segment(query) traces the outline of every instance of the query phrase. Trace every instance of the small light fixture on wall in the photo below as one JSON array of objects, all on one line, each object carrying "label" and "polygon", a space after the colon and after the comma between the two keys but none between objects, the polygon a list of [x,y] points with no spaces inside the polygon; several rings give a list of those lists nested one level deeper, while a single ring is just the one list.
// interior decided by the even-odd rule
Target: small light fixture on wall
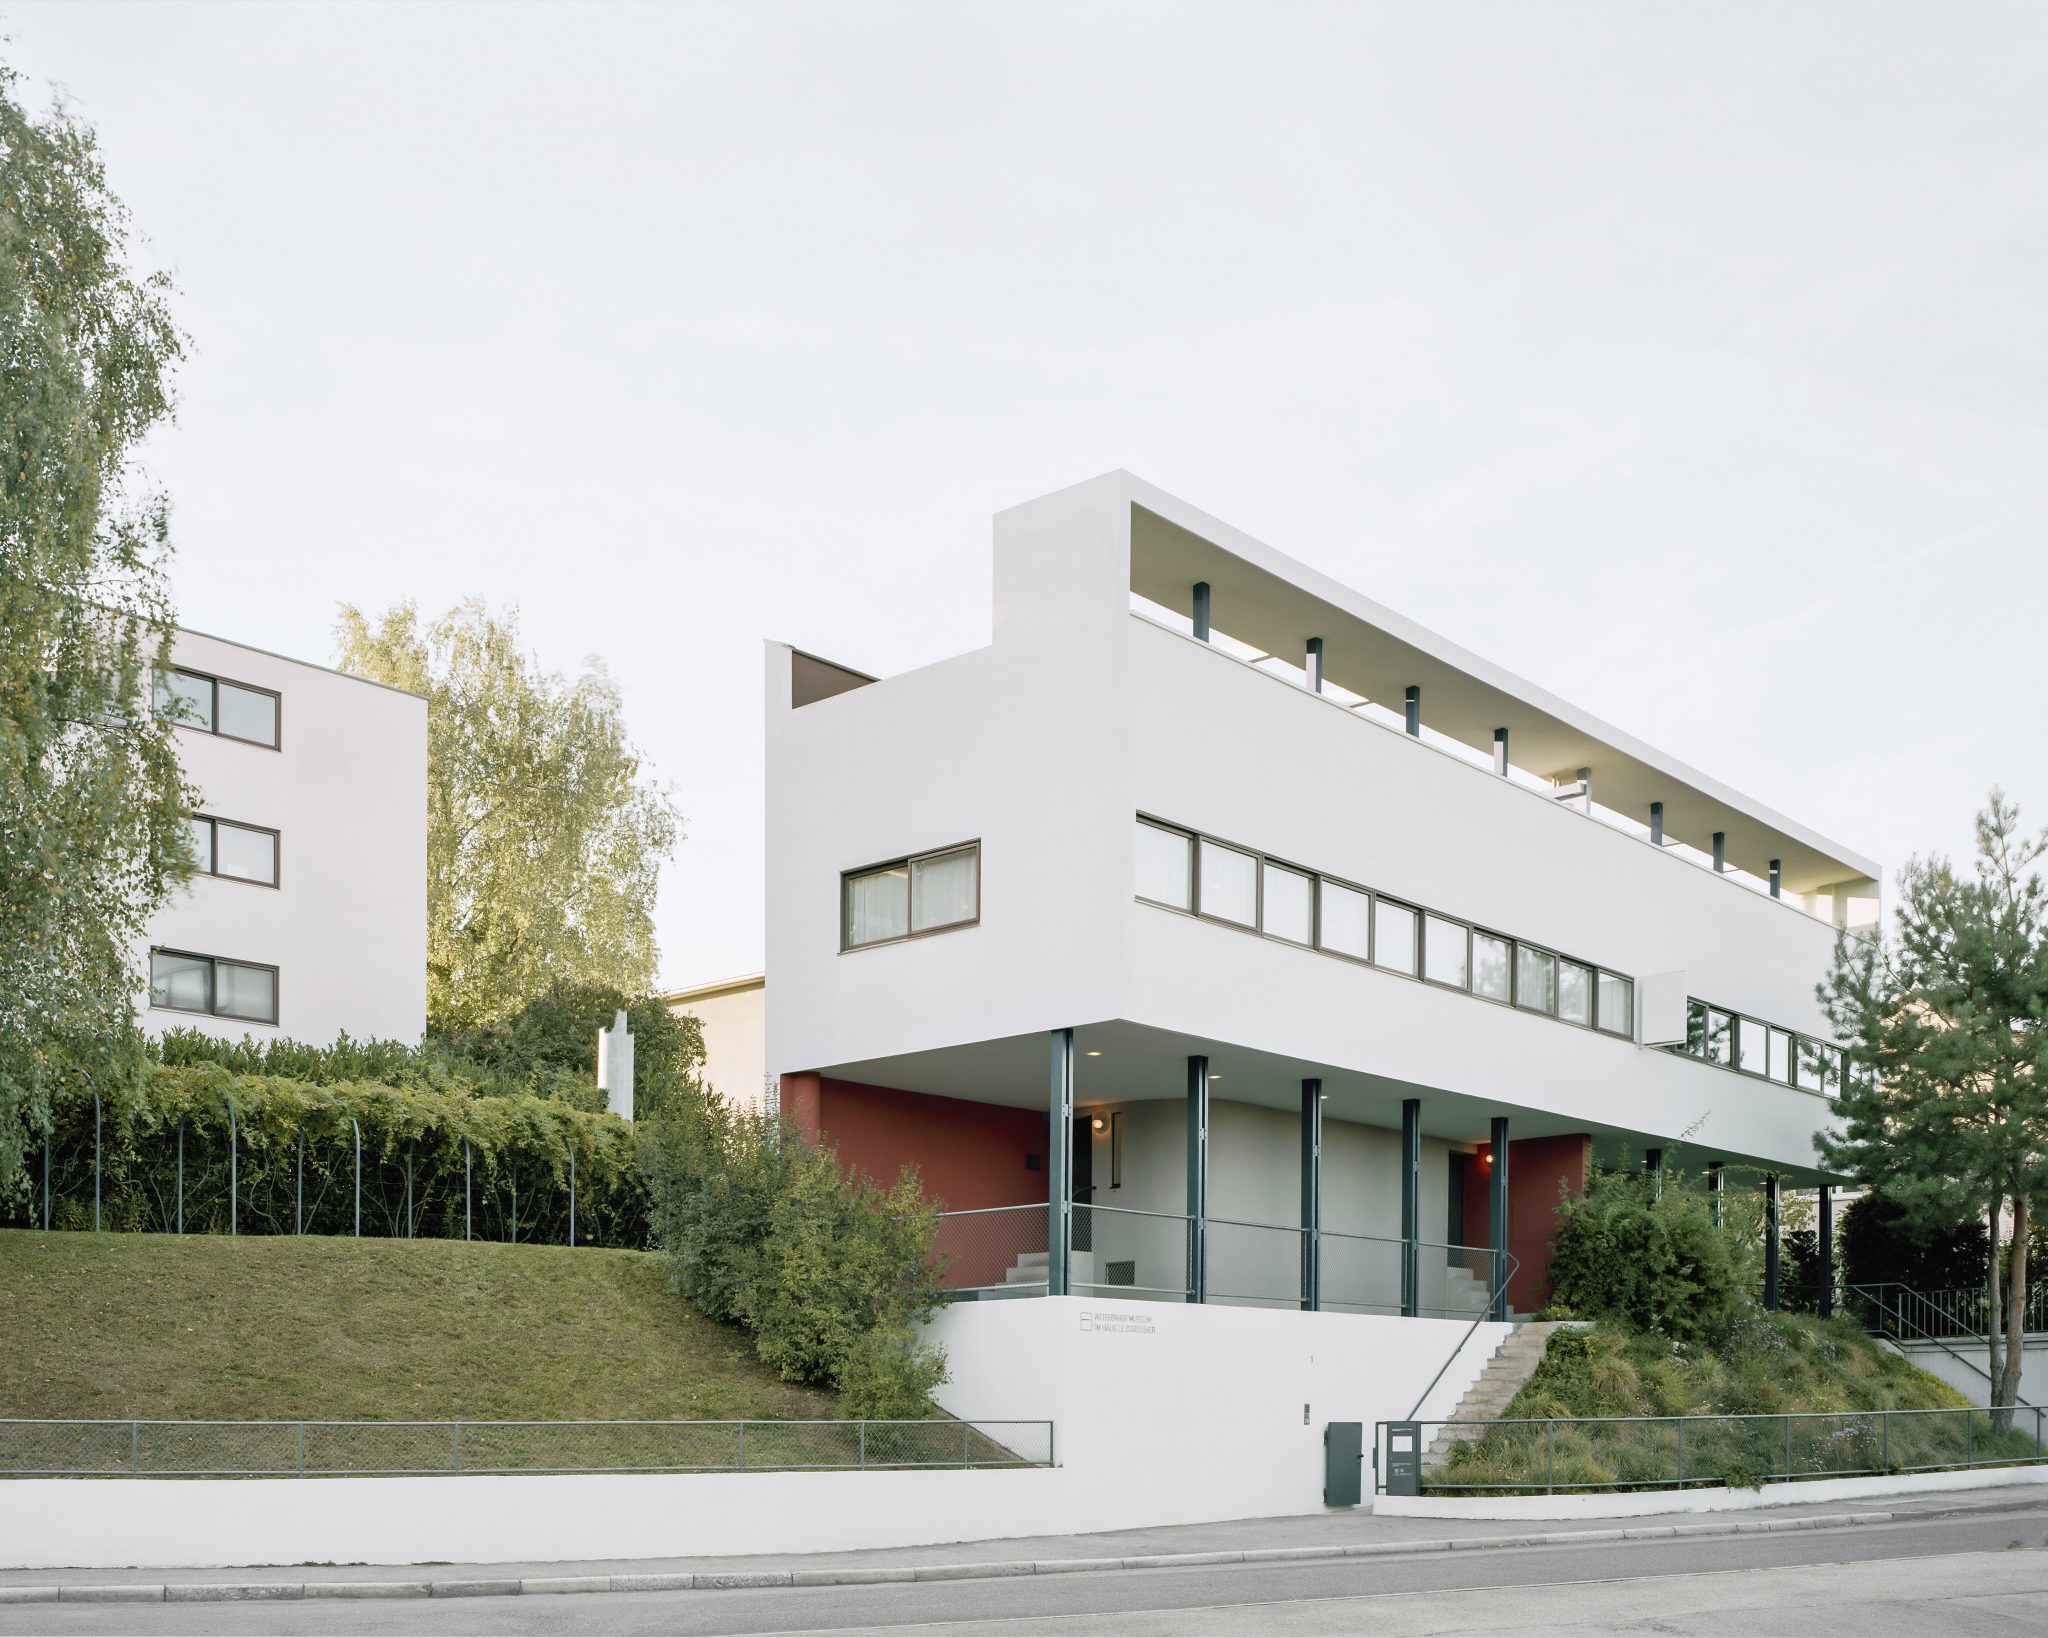
[{"label": "small light fixture on wall", "polygon": [[1091,1124],[1092,1130],[1098,1134],[1105,1132],[1108,1128],[1109,1123],[1106,1117],[1099,1115],[1092,1117]]}]

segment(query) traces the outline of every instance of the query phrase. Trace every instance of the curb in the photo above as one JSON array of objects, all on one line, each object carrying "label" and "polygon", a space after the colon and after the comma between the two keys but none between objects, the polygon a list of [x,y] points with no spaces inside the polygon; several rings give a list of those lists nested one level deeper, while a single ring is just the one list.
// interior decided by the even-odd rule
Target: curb
[{"label": "curb", "polygon": [[1153,1554],[1120,1557],[802,1570],[627,1574],[429,1581],[363,1581],[132,1584],[106,1583],[0,1587],[0,1605],[64,1602],[211,1602],[337,1598],[434,1598],[846,1586],[1245,1564],[1261,1565],[1436,1552],[1594,1544],[1634,1540],[1782,1532],[1885,1523],[1895,1518],[1890,1511],[1814,1515],[1795,1519],[1754,1519],[1481,1537]]}]

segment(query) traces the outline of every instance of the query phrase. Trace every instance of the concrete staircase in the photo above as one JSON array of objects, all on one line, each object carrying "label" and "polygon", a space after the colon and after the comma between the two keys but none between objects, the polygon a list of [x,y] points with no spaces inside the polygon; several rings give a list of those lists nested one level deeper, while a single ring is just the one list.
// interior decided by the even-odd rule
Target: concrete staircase
[{"label": "concrete staircase", "polygon": [[[1023,1252],[1005,1273],[1004,1287],[984,1292],[985,1297],[1024,1296],[1042,1295],[1048,1282],[1049,1253],[1045,1251]],[[1096,1283],[1096,1258],[1093,1252],[1075,1251],[1070,1253],[1070,1283],[1077,1291]]]},{"label": "concrete staircase", "polygon": [[[1458,1404],[1450,1419],[1454,1422],[1482,1422],[1498,1419],[1544,1358],[1551,1335],[1574,1322],[1562,1321],[1523,1321],[1505,1339]],[[1451,1444],[1460,1437],[1471,1437],[1477,1430],[1440,1427],[1422,1457],[1423,1472],[1433,1471],[1443,1464]]]}]

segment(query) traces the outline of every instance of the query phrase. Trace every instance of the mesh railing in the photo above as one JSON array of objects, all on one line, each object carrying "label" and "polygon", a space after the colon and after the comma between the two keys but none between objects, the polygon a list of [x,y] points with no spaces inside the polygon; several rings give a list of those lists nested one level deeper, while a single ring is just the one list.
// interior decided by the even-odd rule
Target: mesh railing
[{"label": "mesh railing", "polygon": [[302,1477],[392,1475],[862,1470],[892,1468],[1009,1468],[1052,1464],[1053,1424],[1045,1421],[955,1421],[225,1422],[0,1420],[0,1477]]},{"label": "mesh railing", "polygon": [[1299,1307],[1304,1283],[1304,1237],[1301,1229],[1211,1217],[1207,1222],[1205,1258],[1205,1296],[1212,1302],[1250,1306]]},{"label": "mesh railing", "polygon": [[1073,1289],[1079,1295],[1140,1297],[1150,1300],[1186,1300],[1190,1221],[1184,1216],[1116,1207],[1076,1204],[1073,1208]]},{"label": "mesh railing", "polygon": [[[2023,1405],[2003,1413],[1979,1409],[1910,1410],[1647,1418],[1574,1418],[1419,1422],[1423,1492],[1541,1493],[1721,1485],[1748,1486],[1768,1480],[1876,1475],[2048,1462],[2048,1411]],[[1385,1423],[1378,1448],[1386,1451]]]},{"label": "mesh railing", "polygon": [[940,1217],[935,1253],[940,1270],[939,1283],[942,1289],[985,1296],[1043,1295],[1046,1289],[1049,1212],[1045,1203],[943,1213]]},{"label": "mesh railing", "polygon": [[[1846,1311],[1868,1323],[1883,1317],[1896,1317],[1914,1334],[1931,1338],[1982,1341],[1989,1326],[1989,1304],[1986,1290],[1977,1287],[1922,1292],[1894,1281],[1843,1287],[1835,1296],[1836,1311]],[[2048,1330],[2048,1287],[2034,1286],[2027,1294],[2022,1329],[2032,1334]],[[2009,1316],[2001,1313],[2001,1331],[2009,1321]]]},{"label": "mesh railing", "polygon": [[[1400,1315],[1403,1311],[1403,1242],[1397,1238],[1338,1233],[1326,1230],[1321,1233],[1321,1307],[1344,1312]],[[1416,1242],[1415,1313],[1420,1317],[1474,1319],[1487,1313],[1494,1281],[1495,1254],[1487,1248]]]}]

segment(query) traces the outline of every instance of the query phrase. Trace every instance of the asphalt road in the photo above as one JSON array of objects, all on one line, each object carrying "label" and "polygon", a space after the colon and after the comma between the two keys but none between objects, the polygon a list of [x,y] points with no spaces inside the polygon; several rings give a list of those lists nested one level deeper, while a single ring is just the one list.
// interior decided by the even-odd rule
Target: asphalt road
[{"label": "asphalt road", "polygon": [[354,1602],[0,1606],[0,1634],[677,1634],[912,1631],[1015,1633],[1366,1633],[1661,1632],[1713,1634],[1842,1633],[1864,1638],[1939,1630],[1945,1638],[2048,1631],[2048,1502],[2021,1510],[1934,1515],[1841,1529],[1246,1565],[846,1587]]}]

